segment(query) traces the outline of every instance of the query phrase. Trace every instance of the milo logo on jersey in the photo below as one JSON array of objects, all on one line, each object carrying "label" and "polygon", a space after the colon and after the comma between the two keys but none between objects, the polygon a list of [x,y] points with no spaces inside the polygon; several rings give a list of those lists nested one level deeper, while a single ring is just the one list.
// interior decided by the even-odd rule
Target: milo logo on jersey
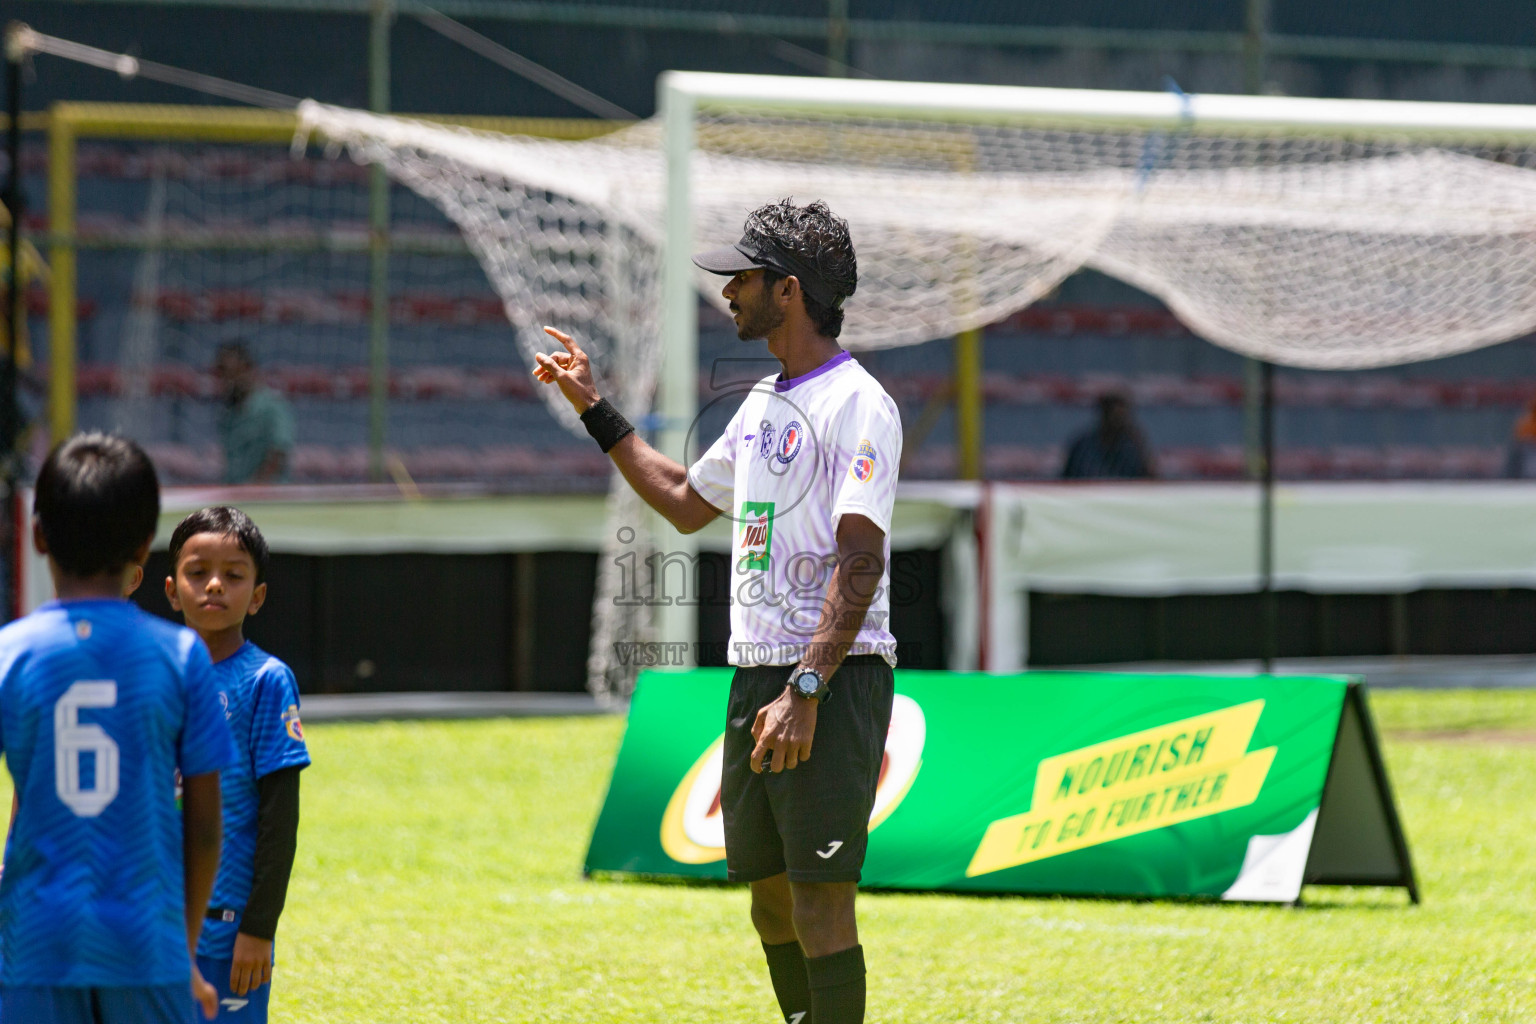
[{"label": "milo logo on jersey", "polygon": [[768,570],[770,563],[774,510],[774,502],[761,502],[743,501],[739,518],[740,532],[738,550],[739,554],[738,565],[740,571]]}]

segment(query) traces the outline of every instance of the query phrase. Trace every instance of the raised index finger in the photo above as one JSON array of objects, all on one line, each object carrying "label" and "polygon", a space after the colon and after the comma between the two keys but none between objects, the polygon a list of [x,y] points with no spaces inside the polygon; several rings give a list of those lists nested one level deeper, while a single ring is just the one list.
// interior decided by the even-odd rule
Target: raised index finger
[{"label": "raised index finger", "polygon": [[579,354],[580,350],[573,340],[571,336],[551,326],[545,326],[543,329],[546,333],[557,340],[565,347],[567,351],[573,355]]}]

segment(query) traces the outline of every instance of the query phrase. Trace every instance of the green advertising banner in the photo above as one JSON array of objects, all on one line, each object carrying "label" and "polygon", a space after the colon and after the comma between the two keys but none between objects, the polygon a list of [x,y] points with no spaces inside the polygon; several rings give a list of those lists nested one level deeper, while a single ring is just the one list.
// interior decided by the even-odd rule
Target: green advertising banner
[{"label": "green advertising banner", "polygon": [[[872,888],[1295,901],[1305,881],[1405,886],[1417,897],[1407,851],[1370,722],[1363,686],[1341,677],[1251,677],[1045,672],[1006,676],[900,670],[862,884]],[[589,848],[585,870],[724,880],[726,868],[719,794],[724,717],[731,669],[646,673],[639,680],[608,794]]]}]

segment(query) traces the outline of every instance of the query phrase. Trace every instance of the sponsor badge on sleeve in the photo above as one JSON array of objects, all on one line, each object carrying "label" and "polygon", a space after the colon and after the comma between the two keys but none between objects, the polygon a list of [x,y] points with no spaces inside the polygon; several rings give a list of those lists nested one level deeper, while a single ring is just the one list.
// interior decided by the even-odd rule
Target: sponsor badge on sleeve
[{"label": "sponsor badge on sleeve", "polygon": [[281,716],[287,735],[294,740],[302,742],[305,738],[297,704],[290,704]]},{"label": "sponsor badge on sleeve", "polygon": [[876,452],[869,440],[865,439],[860,441],[850,465],[850,476],[862,483],[868,483],[874,476],[876,469]]}]

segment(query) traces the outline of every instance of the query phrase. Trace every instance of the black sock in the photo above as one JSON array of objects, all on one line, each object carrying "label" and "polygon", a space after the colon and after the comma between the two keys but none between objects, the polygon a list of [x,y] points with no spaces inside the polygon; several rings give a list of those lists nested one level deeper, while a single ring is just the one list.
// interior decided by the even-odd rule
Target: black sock
[{"label": "black sock", "polygon": [[810,1024],[811,997],[808,984],[806,962],[802,949],[797,940],[777,945],[762,944],[767,961],[771,980],[786,1024]]},{"label": "black sock", "polygon": [[809,1024],[862,1024],[865,1012],[866,990],[865,964],[861,945],[826,956],[806,959],[806,971],[810,988],[812,1011]]}]

